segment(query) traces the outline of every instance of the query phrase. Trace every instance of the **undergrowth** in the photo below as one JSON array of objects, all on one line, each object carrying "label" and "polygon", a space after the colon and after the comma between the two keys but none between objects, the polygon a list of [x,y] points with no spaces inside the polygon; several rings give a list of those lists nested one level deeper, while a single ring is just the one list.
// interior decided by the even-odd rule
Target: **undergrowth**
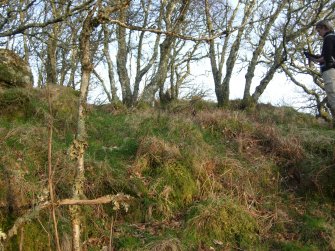
[{"label": "undergrowth", "polygon": [[[212,104],[198,100],[176,102],[163,108],[140,107],[128,110],[121,106],[90,106],[88,110],[87,126],[88,130],[88,147],[85,157],[85,193],[88,198],[94,198],[108,194],[126,193],[133,197],[129,210],[114,211],[113,205],[84,206],[83,246],[88,250],[100,250],[111,245],[117,250],[335,250],[335,227],[334,208],[335,182],[335,132],[309,115],[299,113],[291,108],[261,105],[256,109],[244,111],[237,109],[217,109]],[[75,170],[67,152],[75,134],[77,93],[70,89],[57,87],[51,90],[31,90],[11,89],[0,94],[0,231],[8,231],[18,217],[23,215],[30,209],[48,199],[47,184],[47,127],[50,117],[48,101],[50,99],[54,129],[52,162],[55,171],[54,180],[57,199],[70,198]],[[5,245],[8,250],[16,250],[22,244],[29,250],[44,250],[54,246],[53,231],[49,211],[45,212],[33,220]],[[62,248],[68,251],[71,247],[71,226],[68,208],[59,206],[57,213]]]}]

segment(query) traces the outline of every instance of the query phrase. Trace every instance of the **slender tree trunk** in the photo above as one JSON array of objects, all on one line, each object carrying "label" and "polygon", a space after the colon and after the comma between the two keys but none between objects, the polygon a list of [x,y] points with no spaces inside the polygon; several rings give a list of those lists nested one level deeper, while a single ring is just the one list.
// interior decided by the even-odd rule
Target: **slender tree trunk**
[{"label": "slender tree trunk", "polygon": [[112,95],[111,97],[110,93],[107,88],[105,82],[102,77],[98,74],[99,73],[95,71],[97,70],[93,70],[93,73],[96,77],[101,83],[104,90],[107,96],[108,101],[111,103],[113,102]]},{"label": "slender tree trunk", "polygon": [[[47,43],[47,57],[46,68],[47,80],[46,78],[47,85],[52,84],[57,84],[57,58],[56,54],[57,48],[57,42],[59,31],[60,24],[56,23],[52,25],[52,31],[50,35],[49,33],[49,37]],[[58,14],[59,10],[58,10],[55,2],[54,1],[50,1],[51,8],[53,16],[56,17]]]},{"label": "slender tree trunk", "polygon": [[60,70],[59,85],[64,86],[65,84],[65,80],[68,70],[67,59],[67,55],[68,51],[66,50],[64,51],[63,49],[61,57],[62,59],[62,64]]},{"label": "slender tree trunk", "polygon": [[69,87],[73,87],[71,88],[75,89],[75,70],[76,72],[78,62],[77,57],[78,51],[77,46],[75,46],[76,41],[77,37],[77,30],[75,27],[71,27],[72,32],[71,33],[71,47],[70,66],[70,74],[69,79],[67,85]]},{"label": "slender tree trunk", "polygon": [[[139,86],[141,81],[143,77],[151,68],[155,62],[156,59],[158,55],[158,51],[160,38],[160,34],[157,34],[153,50],[153,52],[152,56],[146,66],[142,67],[141,64],[142,57],[143,43],[145,33],[143,30],[140,35],[138,46],[137,54],[136,69],[136,74],[134,86],[133,98],[133,102],[134,104],[137,100],[139,95]],[[151,0],[149,2],[147,7],[145,7],[145,4],[143,0],[142,1],[142,6],[145,12],[145,16],[143,24],[143,27],[146,27],[148,22],[149,13],[149,9],[151,2]],[[163,5],[161,5],[160,10],[160,12],[157,23],[157,28],[161,30],[163,11]]]},{"label": "slender tree trunk", "polygon": [[[132,104],[132,95],[130,85],[130,81],[127,69],[127,58],[128,56],[126,40],[126,29],[120,26],[118,27],[117,36],[118,43],[117,62],[117,70],[122,90],[122,95],[123,101],[127,106],[131,106]],[[126,21],[127,14],[127,10],[125,9],[121,9],[119,15],[119,19],[122,23]]]},{"label": "slender tree trunk", "polygon": [[46,65],[47,81],[46,79],[47,85],[52,84],[57,84],[56,77],[56,48],[57,44],[56,40],[53,36],[49,38],[47,44],[47,60]]},{"label": "slender tree trunk", "polygon": [[281,45],[276,49],[274,57],[274,64],[270,67],[262,80],[261,80],[259,85],[257,86],[255,91],[252,96],[252,102],[257,103],[257,102],[261,95],[264,91],[269,83],[273,78],[273,77],[276,72],[281,66],[284,62],[283,49],[284,47],[282,42]]},{"label": "slender tree trunk", "polygon": [[[217,99],[218,105],[220,108],[223,104],[223,91],[221,87],[222,73],[218,68],[216,58],[216,53],[214,40],[210,40],[209,43],[209,55],[211,64],[212,72],[215,88],[215,92]],[[210,36],[212,36],[214,31],[213,25],[212,22],[210,15],[209,5],[208,0],[205,1],[206,22],[208,31]]]},{"label": "slender tree trunk", "polygon": [[[73,199],[79,199],[85,197],[83,186],[85,182],[84,170],[84,154],[87,147],[87,136],[85,120],[86,116],[87,95],[90,77],[93,67],[90,48],[90,37],[93,30],[92,20],[95,8],[89,12],[83,24],[82,31],[80,35],[80,47],[82,71],[81,76],[80,96],[79,97],[78,114],[77,131],[76,138],[72,145],[73,155],[77,160],[77,171],[73,188]],[[80,241],[81,231],[80,227],[81,223],[81,211],[79,206],[75,205],[70,207],[70,211],[72,216],[72,225],[73,251],[81,251],[81,239]]]},{"label": "slender tree trunk", "polygon": [[[47,81],[47,85],[52,84],[57,84],[57,58],[56,54],[57,48],[57,42],[59,31],[59,27],[60,25],[56,23],[52,25],[52,31],[50,35],[49,36],[47,43],[47,60],[46,65]],[[52,1],[50,2],[53,15],[53,16],[57,16],[58,10],[54,2]]]},{"label": "slender tree trunk", "polygon": [[[51,100],[50,93],[50,89],[48,89],[48,96],[49,110],[49,114],[48,137],[48,180],[49,192],[51,204],[51,211],[53,222],[54,232],[56,245],[56,249],[57,251],[61,251],[59,237],[58,229],[58,225],[56,216],[55,203],[55,198],[53,183],[53,178],[52,157],[52,149],[53,129],[53,120]],[[50,88],[50,86],[47,87]]]},{"label": "slender tree trunk", "polygon": [[107,62],[108,68],[108,73],[110,85],[111,93],[111,97],[109,93],[107,93],[107,88],[104,87],[105,89],[106,94],[109,96],[110,102],[120,101],[119,100],[119,96],[118,98],[117,93],[116,82],[114,76],[114,66],[110,55],[109,48],[108,44],[109,40],[110,33],[106,25],[107,24],[103,24],[104,38],[104,45],[103,52]]},{"label": "slender tree trunk", "polygon": [[[27,64],[29,64],[29,57],[30,55],[28,45],[28,39],[26,33],[27,32],[23,32],[23,41],[24,55],[24,59]],[[24,20],[26,16],[25,12],[21,10],[20,13],[20,21],[22,25],[24,22]],[[20,0],[20,2],[23,6],[24,3],[24,0]]]}]

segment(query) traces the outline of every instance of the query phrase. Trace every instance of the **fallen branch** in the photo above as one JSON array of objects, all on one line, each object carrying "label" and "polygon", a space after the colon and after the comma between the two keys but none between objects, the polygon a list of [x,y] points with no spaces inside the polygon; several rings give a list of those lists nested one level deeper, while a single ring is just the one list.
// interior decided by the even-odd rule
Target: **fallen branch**
[{"label": "fallen branch", "polygon": [[[132,198],[131,196],[120,193],[115,195],[108,195],[97,198],[92,200],[88,199],[83,200],[73,199],[65,199],[54,202],[54,206],[59,206],[80,205],[93,205],[113,203],[114,205],[113,210],[119,210],[122,206],[127,212],[129,205],[129,203]],[[37,217],[41,211],[48,208],[52,206],[51,201],[47,201],[42,204],[38,205],[31,209],[24,215],[20,217],[16,220],[14,224],[8,232],[6,236],[7,240],[11,238],[17,234],[17,230],[21,228],[24,224]]]},{"label": "fallen branch", "polygon": [[55,204],[60,206],[63,205],[87,205],[106,204],[112,202],[115,204],[116,202],[119,203],[122,201],[129,201],[131,196],[122,194],[118,194],[116,195],[108,195],[94,199],[90,200],[69,199],[65,199],[58,202]]}]

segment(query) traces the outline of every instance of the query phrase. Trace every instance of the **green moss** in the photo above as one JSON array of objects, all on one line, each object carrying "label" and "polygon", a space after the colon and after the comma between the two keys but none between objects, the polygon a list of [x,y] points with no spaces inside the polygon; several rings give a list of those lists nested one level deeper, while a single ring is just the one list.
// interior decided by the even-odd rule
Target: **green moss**
[{"label": "green moss", "polygon": [[34,92],[25,89],[17,88],[12,88],[0,93],[0,115],[5,117],[10,120],[26,119],[36,113],[37,109],[31,102],[34,97]]},{"label": "green moss", "polygon": [[246,248],[250,249],[257,244],[259,239],[258,234],[258,228],[257,221],[241,206],[237,203],[227,198],[225,199],[217,199],[209,200],[199,203],[189,209],[186,224],[184,231],[184,238],[185,242],[189,243],[189,247],[196,247],[202,244],[206,247],[211,247],[215,242],[213,241],[221,242],[231,248],[240,248],[244,249]]},{"label": "green moss", "polygon": [[[10,251],[14,251],[19,250],[19,243],[21,239],[22,238],[24,250],[30,251],[43,250],[49,250],[49,239],[47,234],[40,224],[38,223],[29,223],[24,226],[23,232],[23,239],[22,236],[21,237],[22,232],[20,231],[19,230],[18,235],[11,239],[11,240],[6,246],[6,250]],[[49,227],[47,226],[43,226],[47,228]]]},{"label": "green moss", "polygon": [[170,163],[172,164],[160,166],[155,169],[157,170],[150,174],[152,181],[149,186],[149,193],[154,194],[155,199],[156,201],[155,205],[156,213],[165,217],[172,217],[176,209],[182,208],[188,205],[192,202],[194,197],[197,195],[198,191],[195,179],[188,168],[179,163]]}]

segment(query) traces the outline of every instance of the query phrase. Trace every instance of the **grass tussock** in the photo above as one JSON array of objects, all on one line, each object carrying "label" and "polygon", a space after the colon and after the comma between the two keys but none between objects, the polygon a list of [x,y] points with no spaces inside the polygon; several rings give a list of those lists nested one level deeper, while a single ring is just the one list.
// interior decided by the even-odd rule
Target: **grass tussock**
[{"label": "grass tussock", "polygon": [[172,239],[161,240],[150,243],[144,248],[144,250],[149,251],[180,251],[185,250],[184,246],[182,245],[181,241],[175,238],[170,238]]},{"label": "grass tussock", "polygon": [[297,136],[291,135],[286,136],[281,134],[279,130],[272,126],[269,126],[258,124],[253,135],[258,144],[265,153],[271,155],[275,157],[277,163],[282,166],[289,166],[298,163],[304,159],[305,155],[303,147],[301,142]]},{"label": "grass tussock", "polygon": [[247,210],[237,203],[227,198],[218,198],[201,202],[190,208],[188,215],[188,219],[186,223],[186,227],[184,230],[186,240],[192,240],[192,244],[188,244],[194,248],[199,247],[208,247],[221,244],[225,246],[225,248],[250,248],[258,243],[258,226],[256,220],[247,211]]},{"label": "grass tussock", "polygon": [[181,158],[181,154],[179,149],[177,146],[168,143],[155,137],[147,137],[142,139],[139,145],[137,152],[136,157],[138,164],[135,168],[137,172],[142,173],[147,167],[153,168],[158,167],[164,165],[168,165],[176,161]]},{"label": "grass tussock", "polygon": [[180,151],[178,147],[153,137],[149,137],[141,140],[136,157],[136,163],[131,171],[136,177],[146,177],[142,180],[148,188],[147,194],[148,194],[153,202],[148,210],[151,218],[151,214],[161,215],[164,217],[171,217],[176,209],[189,204],[197,193],[197,188],[195,180],[189,167],[183,164]]},{"label": "grass tussock", "polygon": [[[62,129],[60,130],[69,129],[75,126],[77,115],[77,92],[70,88],[58,86],[51,86],[44,89],[16,88],[11,88],[0,93],[0,116],[7,119],[9,121],[14,121],[16,120],[36,122],[38,121],[42,123],[48,119],[51,106],[51,110],[55,128]],[[51,105],[49,106],[49,100]]]}]

